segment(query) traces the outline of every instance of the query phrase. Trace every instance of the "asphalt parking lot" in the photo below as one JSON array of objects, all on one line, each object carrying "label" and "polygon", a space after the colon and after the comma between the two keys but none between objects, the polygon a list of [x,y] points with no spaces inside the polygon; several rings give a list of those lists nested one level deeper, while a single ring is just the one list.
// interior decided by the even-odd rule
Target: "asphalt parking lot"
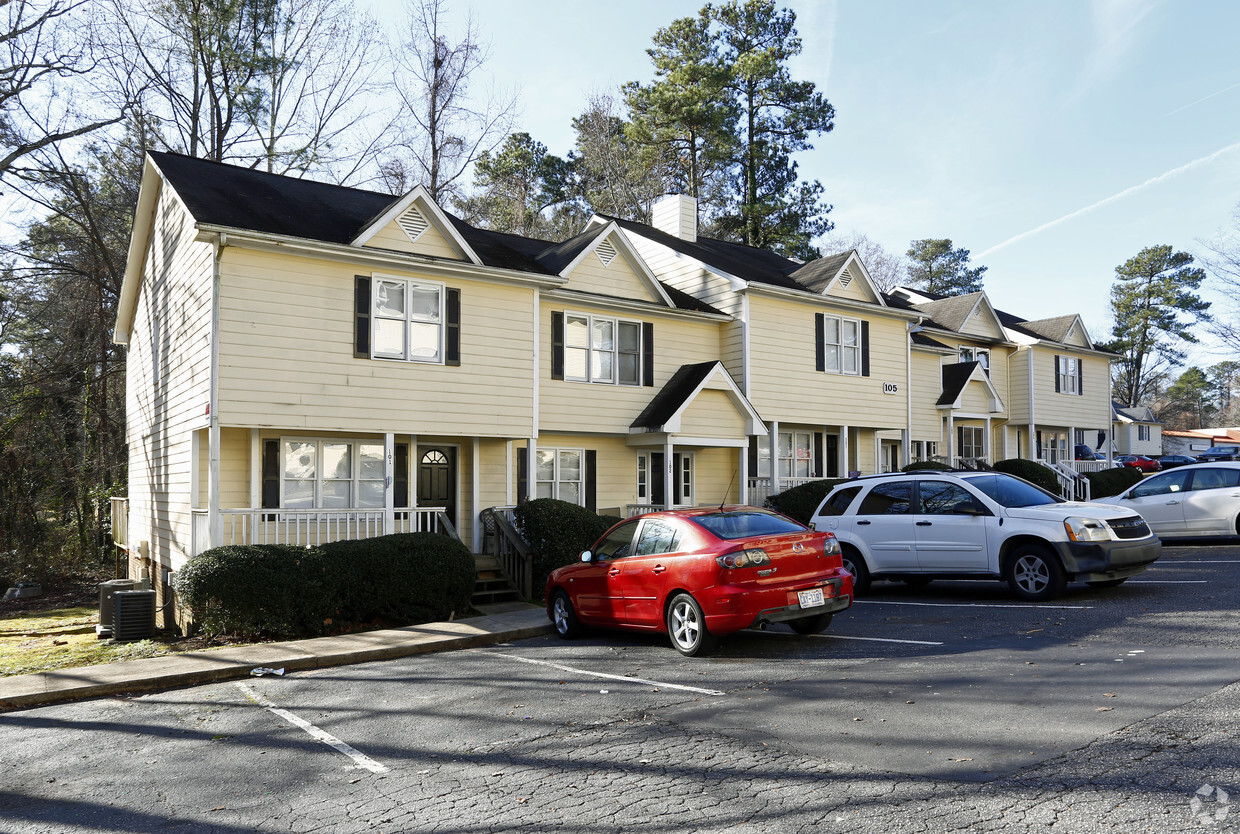
[{"label": "asphalt parking lot", "polygon": [[549,637],[480,649],[16,712],[0,716],[0,831],[486,831],[563,829],[577,831],[945,831],[954,830],[1055,831],[1237,830],[1217,788],[1240,791],[1240,542],[1171,547],[1151,571],[1111,590],[1075,586],[1051,604],[1019,603],[998,582],[936,582],[925,588],[881,582],[821,636],[799,636],[782,627],[733,635],[709,658],[685,659],[660,636],[594,632],[572,643]]}]

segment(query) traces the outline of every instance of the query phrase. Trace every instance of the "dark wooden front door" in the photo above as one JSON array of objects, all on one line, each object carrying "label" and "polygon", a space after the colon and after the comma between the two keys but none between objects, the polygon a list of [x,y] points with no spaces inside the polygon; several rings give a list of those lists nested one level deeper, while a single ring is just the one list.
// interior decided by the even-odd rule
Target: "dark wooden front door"
[{"label": "dark wooden front door", "polygon": [[457,484],[456,479],[456,451],[454,447],[438,446],[418,446],[417,500],[418,506],[438,506],[446,508],[446,514],[453,524],[457,526],[456,503]]}]

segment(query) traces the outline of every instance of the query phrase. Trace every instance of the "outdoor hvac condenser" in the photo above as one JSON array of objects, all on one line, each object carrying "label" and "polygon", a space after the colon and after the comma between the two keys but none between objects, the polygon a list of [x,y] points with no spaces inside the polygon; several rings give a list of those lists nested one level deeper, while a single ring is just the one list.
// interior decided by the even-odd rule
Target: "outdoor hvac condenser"
[{"label": "outdoor hvac condenser", "polygon": [[113,595],[113,642],[130,642],[149,638],[155,636],[155,590],[150,590],[117,591]]}]

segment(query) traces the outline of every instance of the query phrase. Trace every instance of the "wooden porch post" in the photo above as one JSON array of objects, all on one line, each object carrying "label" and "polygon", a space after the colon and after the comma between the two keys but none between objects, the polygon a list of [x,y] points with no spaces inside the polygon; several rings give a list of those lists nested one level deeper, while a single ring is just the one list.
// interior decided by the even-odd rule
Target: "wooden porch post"
[{"label": "wooden porch post", "polygon": [[769,442],[769,469],[770,473],[768,493],[768,497],[778,494],[781,490],[781,483],[779,471],[779,425],[778,421],[772,421],[770,425]]},{"label": "wooden porch post", "polygon": [[383,524],[383,534],[389,535],[395,532],[394,517],[394,434],[389,432],[384,434],[384,492],[385,508]]}]

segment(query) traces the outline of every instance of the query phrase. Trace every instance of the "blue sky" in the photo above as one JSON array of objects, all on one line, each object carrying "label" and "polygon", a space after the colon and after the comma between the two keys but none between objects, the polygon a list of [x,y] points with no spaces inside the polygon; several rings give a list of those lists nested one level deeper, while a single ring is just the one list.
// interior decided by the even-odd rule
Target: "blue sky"
[{"label": "blue sky", "polygon": [[[996,306],[1031,319],[1079,311],[1096,339],[1109,337],[1109,292],[1116,267],[1148,245],[1165,243],[1190,252],[1227,225],[1240,196],[1240,2],[1125,0],[1014,2],[887,2],[883,0],[791,1],[806,52],[793,66],[795,77],[815,82],[837,109],[836,127],[799,158],[803,175],[823,182],[838,232],[859,231],[900,254],[914,238],[946,237],[971,250],[974,263],[989,266],[984,285]],[[454,0],[454,13],[470,10],[492,49],[487,69],[499,83],[521,87],[522,128],[559,155],[573,147],[572,117],[582,111],[590,92],[611,91],[627,80],[650,80],[647,49],[655,29],[699,9],[701,2],[628,0],[624,3],[490,0]],[[401,14],[398,0],[372,0],[384,23],[394,25]],[[1200,354],[1206,365],[1225,356]]]}]

